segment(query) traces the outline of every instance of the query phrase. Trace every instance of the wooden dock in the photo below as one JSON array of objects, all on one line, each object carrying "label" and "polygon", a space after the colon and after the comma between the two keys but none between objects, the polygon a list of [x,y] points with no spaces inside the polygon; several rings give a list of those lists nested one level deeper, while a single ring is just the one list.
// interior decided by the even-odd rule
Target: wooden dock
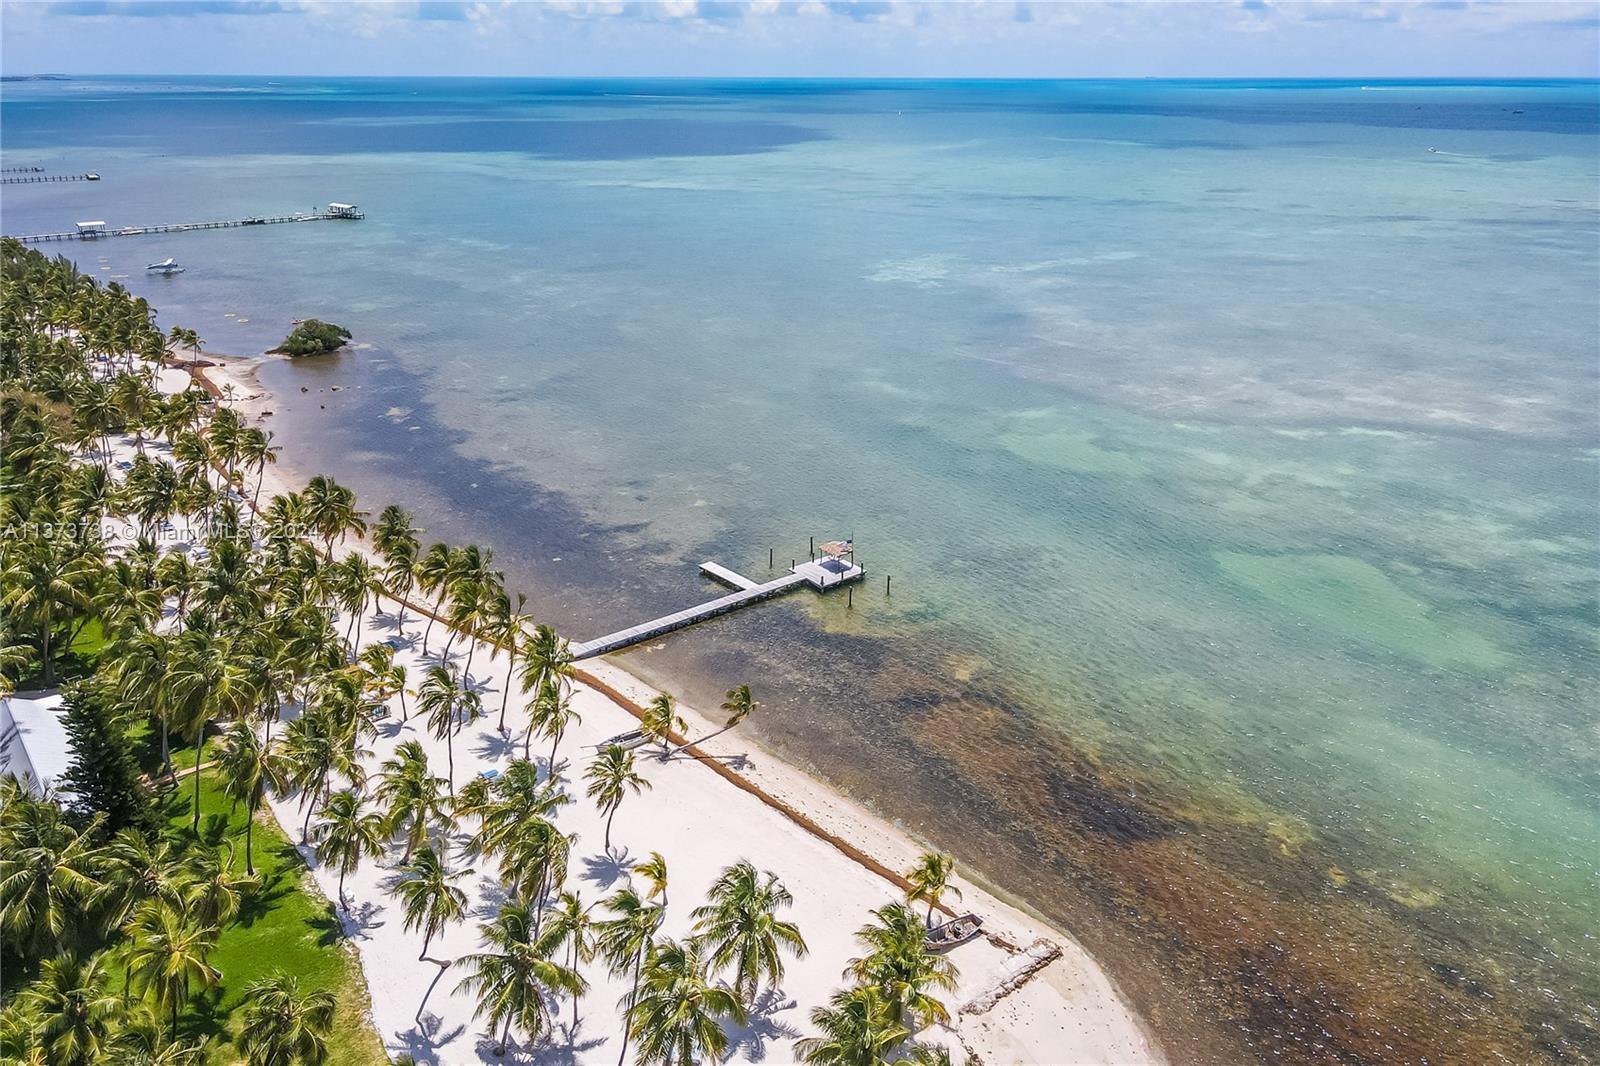
[{"label": "wooden dock", "polygon": [[144,226],[130,226],[97,230],[78,230],[17,236],[22,243],[38,243],[62,240],[96,240],[108,238],[197,231],[260,225],[337,220],[353,220],[365,217],[359,213],[347,213],[327,211],[273,216],[258,216],[246,218],[189,223],[180,223]]},{"label": "wooden dock", "polygon": [[83,174],[55,175],[33,174],[28,176],[0,178],[0,185],[9,185],[33,183],[69,182],[84,181],[101,181],[99,174],[95,173],[85,173]]},{"label": "wooden dock", "polygon": [[738,590],[720,597],[592,640],[570,644],[570,651],[574,660],[582,660],[620,650],[665,634],[786,593],[806,585],[821,591],[862,579],[866,574],[863,568],[833,560],[800,563],[782,576],[770,581],[759,583],[709,560],[700,565],[701,573]]}]

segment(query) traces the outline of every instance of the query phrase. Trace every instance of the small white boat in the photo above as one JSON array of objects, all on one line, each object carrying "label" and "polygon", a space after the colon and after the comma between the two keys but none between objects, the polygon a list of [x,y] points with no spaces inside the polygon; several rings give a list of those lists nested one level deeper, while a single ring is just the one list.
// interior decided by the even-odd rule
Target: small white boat
[{"label": "small white boat", "polygon": [[177,264],[175,260],[170,257],[160,262],[147,265],[147,271],[168,275],[176,274],[184,272],[185,268]]}]

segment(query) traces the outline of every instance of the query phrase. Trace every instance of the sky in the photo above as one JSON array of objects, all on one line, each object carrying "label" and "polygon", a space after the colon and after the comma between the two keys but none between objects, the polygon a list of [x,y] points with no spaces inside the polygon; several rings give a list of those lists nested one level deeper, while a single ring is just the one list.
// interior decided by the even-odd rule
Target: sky
[{"label": "sky", "polygon": [[879,2],[672,0],[661,2],[295,2],[291,0],[0,0],[0,73],[546,76],[935,77],[1600,77],[1600,3],[1343,1],[1306,3],[1246,0],[1210,3]]}]

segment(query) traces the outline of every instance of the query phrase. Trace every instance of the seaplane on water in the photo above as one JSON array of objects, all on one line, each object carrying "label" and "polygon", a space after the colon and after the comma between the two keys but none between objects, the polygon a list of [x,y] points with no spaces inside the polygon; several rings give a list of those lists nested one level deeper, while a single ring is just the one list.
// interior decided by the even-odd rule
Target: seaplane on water
[{"label": "seaplane on water", "polygon": [[174,258],[169,257],[165,260],[147,265],[147,271],[165,275],[172,275],[184,272],[185,268],[177,263]]}]

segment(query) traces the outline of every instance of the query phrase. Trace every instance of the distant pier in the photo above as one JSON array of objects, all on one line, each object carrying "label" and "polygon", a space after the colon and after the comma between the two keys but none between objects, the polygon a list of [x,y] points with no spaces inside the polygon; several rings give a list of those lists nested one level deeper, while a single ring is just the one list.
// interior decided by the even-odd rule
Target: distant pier
[{"label": "distant pier", "polygon": [[323,211],[298,213],[288,215],[258,216],[212,221],[112,228],[104,221],[79,222],[74,230],[18,236],[22,243],[39,243],[62,240],[96,240],[111,237],[137,236],[262,225],[335,220],[358,220],[366,217],[355,205],[334,203]]},{"label": "distant pier", "polygon": [[67,182],[86,181],[97,181],[101,180],[98,173],[71,174],[63,175],[48,175],[37,172],[33,172],[26,176],[16,176],[0,178],[0,185],[9,185],[35,183]]},{"label": "distant pier", "polygon": [[781,577],[765,582],[757,582],[715,562],[708,561],[699,565],[702,573],[737,590],[727,595],[587,641],[572,643],[569,649],[574,660],[583,660],[616,651],[809,585],[818,591],[828,591],[864,578],[866,570],[853,562],[853,549],[848,563],[840,556],[828,555],[798,564]]}]

